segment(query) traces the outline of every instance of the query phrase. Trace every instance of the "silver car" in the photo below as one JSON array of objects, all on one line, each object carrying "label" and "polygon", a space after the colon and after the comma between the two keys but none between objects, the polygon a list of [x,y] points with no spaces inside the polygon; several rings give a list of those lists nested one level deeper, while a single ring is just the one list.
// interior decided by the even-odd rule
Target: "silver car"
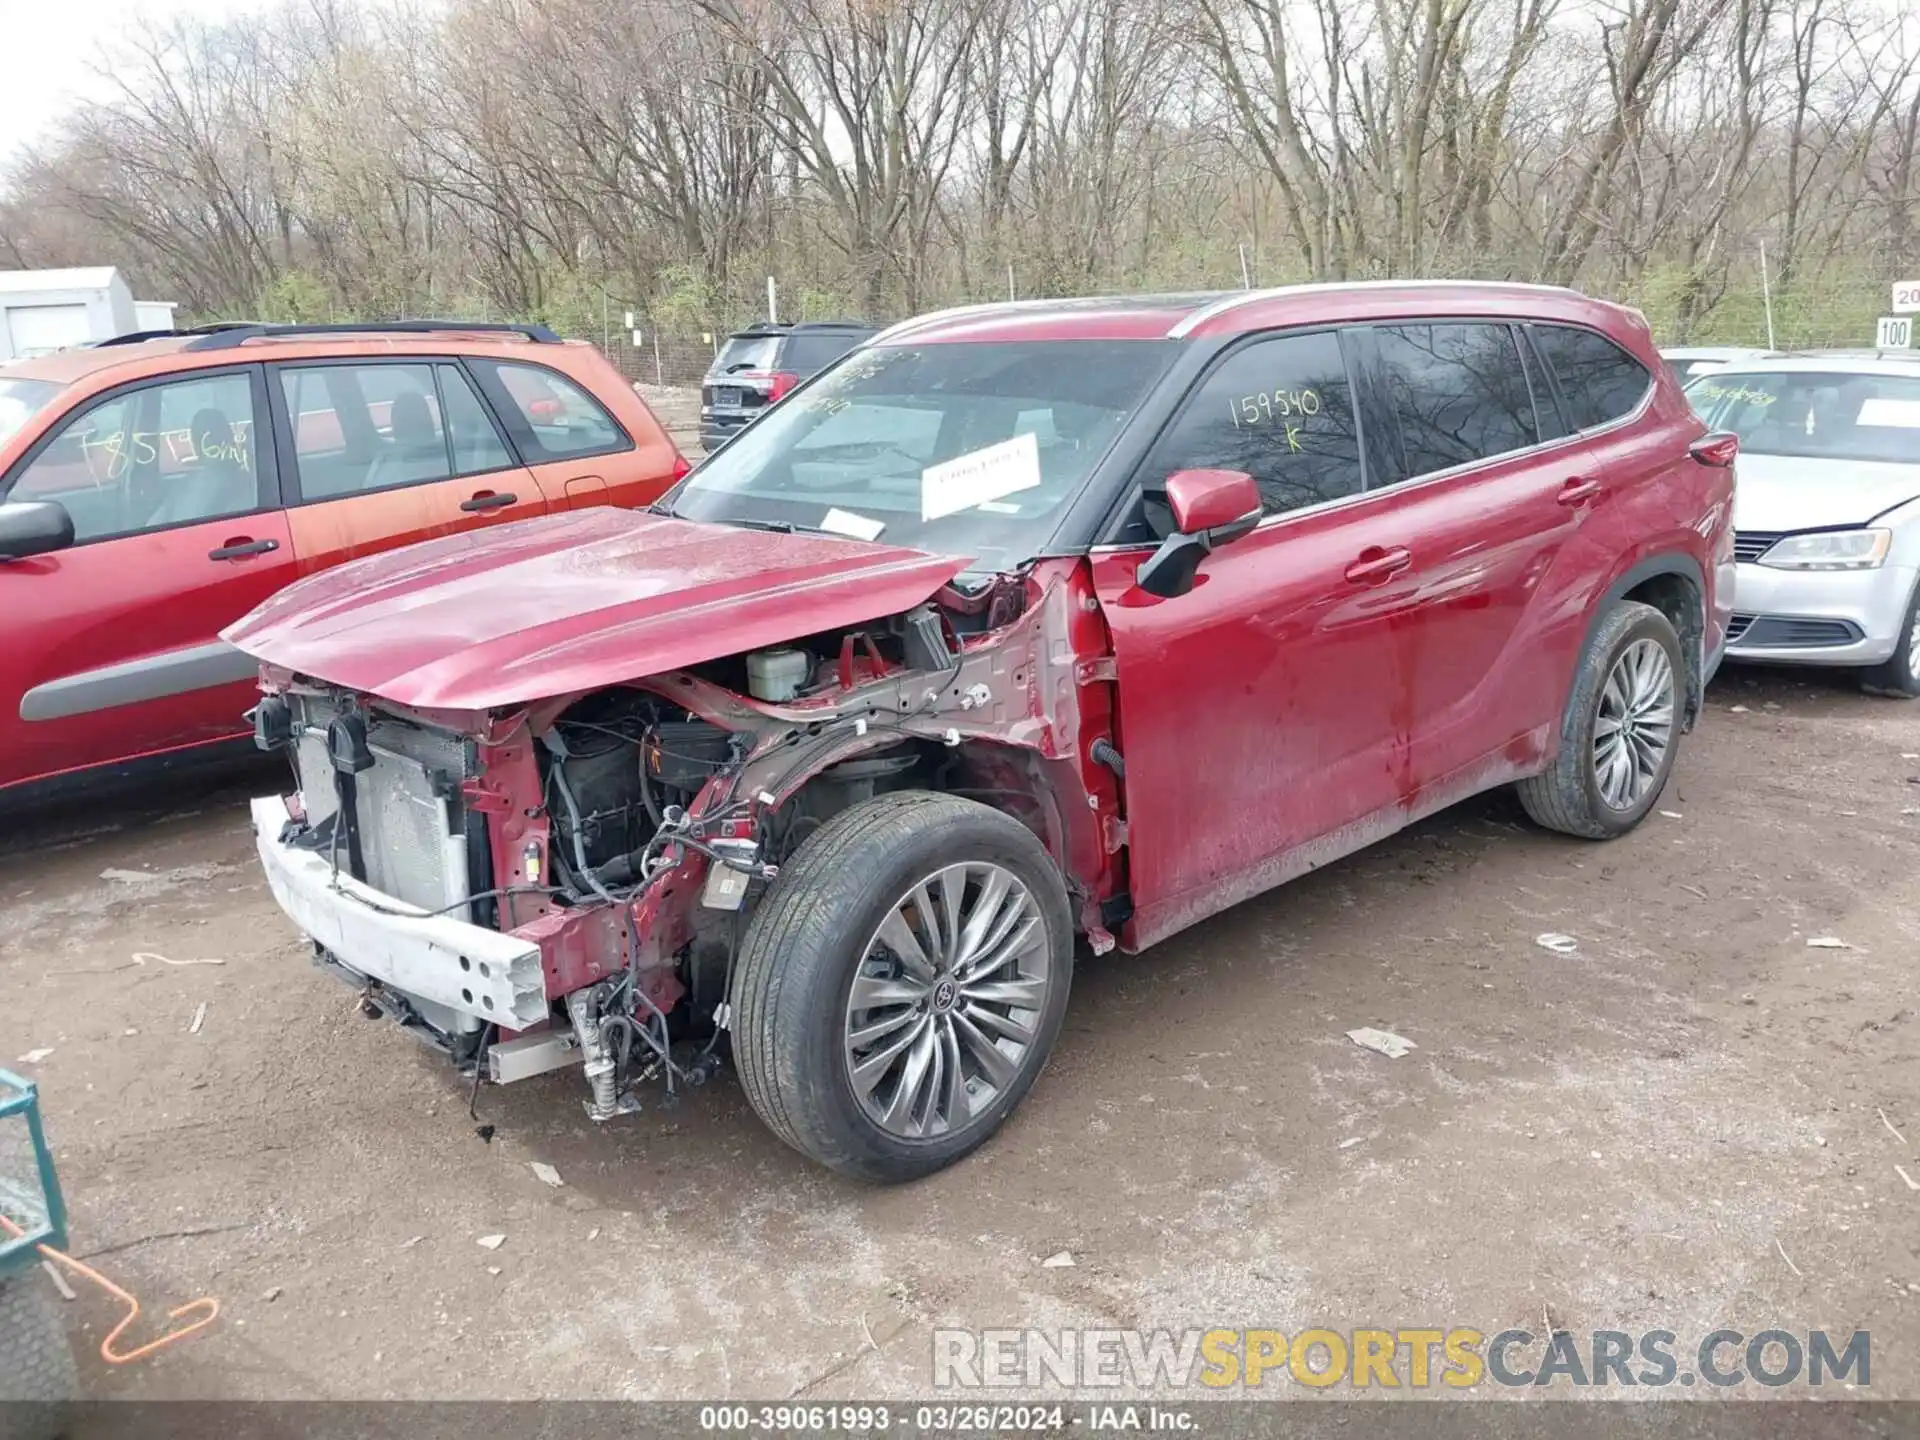
[{"label": "silver car", "polygon": [[1721,369],[1728,365],[1762,357],[1774,352],[1750,347],[1718,346],[1663,347],[1660,352],[1684,385],[1704,374]]},{"label": "silver car", "polygon": [[1920,694],[1920,627],[1916,627],[1916,577],[1920,575],[1920,357],[1896,358],[1880,355],[1825,354],[1734,362],[1702,375],[1687,385],[1688,399],[1710,427],[1740,436],[1735,515],[1735,610],[1726,653],[1735,659],[1855,668],[1869,690],[1908,697]]}]

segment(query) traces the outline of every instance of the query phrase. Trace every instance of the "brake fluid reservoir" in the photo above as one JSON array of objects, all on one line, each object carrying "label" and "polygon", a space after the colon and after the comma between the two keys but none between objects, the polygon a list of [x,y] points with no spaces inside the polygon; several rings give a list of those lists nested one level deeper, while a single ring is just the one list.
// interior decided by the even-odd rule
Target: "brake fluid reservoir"
[{"label": "brake fluid reservoir", "polygon": [[812,665],[811,657],[805,651],[789,648],[753,651],[746,656],[749,693],[755,698],[769,702],[785,702],[793,699],[810,676]]}]

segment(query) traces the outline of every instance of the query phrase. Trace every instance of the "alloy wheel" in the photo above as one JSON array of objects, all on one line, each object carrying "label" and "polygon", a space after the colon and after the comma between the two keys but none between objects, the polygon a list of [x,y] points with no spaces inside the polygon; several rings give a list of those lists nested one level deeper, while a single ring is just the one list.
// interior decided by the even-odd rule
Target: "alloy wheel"
[{"label": "alloy wheel", "polygon": [[1601,694],[1593,732],[1593,768],[1597,787],[1604,802],[1615,810],[1630,810],[1641,801],[1657,778],[1673,736],[1675,713],[1674,670],[1664,645],[1644,637],[1631,643],[1616,659]]},{"label": "alloy wheel", "polygon": [[894,904],[867,943],[854,976],[844,1020],[843,1055],[852,1090],[866,1117],[895,1137],[921,1139],[958,1132],[983,1115],[1021,1073],[1038,1035],[1053,978],[1051,949],[1042,909],[1014,873],[994,863],[972,862],[945,867],[915,884]]}]

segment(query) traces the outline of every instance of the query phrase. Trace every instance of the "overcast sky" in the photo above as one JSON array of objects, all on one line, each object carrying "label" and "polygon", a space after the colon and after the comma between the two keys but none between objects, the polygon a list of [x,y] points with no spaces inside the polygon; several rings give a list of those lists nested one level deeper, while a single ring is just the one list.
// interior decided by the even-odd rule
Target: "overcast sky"
[{"label": "overcast sky", "polygon": [[4,74],[0,76],[0,164],[10,159],[79,98],[98,94],[101,82],[95,72],[99,44],[124,34],[142,15],[164,19],[183,14],[214,20],[240,11],[265,9],[270,0],[0,0],[0,55],[4,61]]}]

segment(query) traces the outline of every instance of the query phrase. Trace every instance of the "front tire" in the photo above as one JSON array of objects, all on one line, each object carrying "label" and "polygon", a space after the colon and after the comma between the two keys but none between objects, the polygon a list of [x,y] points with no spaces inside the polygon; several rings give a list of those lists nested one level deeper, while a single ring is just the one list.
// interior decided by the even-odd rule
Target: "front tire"
[{"label": "front tire", "polygon": [[1559,752],[1548,771],[1518,783],[1519,798],[1530,817],[1543,827],[1583,838],[1612,839],[1635,828],[1656,803],[1670,775],[1677,751],[1686,672],[1678,637],[1669,619],[1653,606],[1622,600],[1602,619],[1583,652],[1563,716]]},{"label": "front tire", "polygon": [[1905,621],[1893,654],[1887,661],[1860,672],[1861,688],[1869,693],[1902,699],[1910,699],[1920,696],[1920,585],[1916,585],[1914,593],[1910,596]]},{"label": "front tire", "polygon": [[1032,832],[1014,819],[974,802],[925,792],[897,792],[854,806],[821,825],[785,866],[748,925],[736,966],[731,1026],[736,1067],[749,1103],[777,1135],[818,1162],[860,1180],[894,1183],[923,1177],[964,1157],[986,1141],[1031,1089],[1061,1028],[1071,978],[1073,935],[1065,887],[1056,865]]}]

